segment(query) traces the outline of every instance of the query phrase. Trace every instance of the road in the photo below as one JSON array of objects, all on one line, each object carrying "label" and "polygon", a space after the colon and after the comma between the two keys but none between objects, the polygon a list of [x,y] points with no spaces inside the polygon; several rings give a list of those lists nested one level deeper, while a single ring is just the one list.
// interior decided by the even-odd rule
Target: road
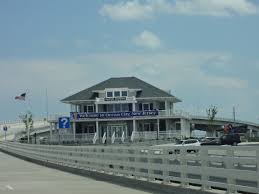
[{"label": "road", "polygon": [[105,193],[120,194],[149,194],[146,192],[137,190],[108,183],[106,182],[98,181],[88,178],[71,174],[57,170],[45,167],[35,164],[28,162],[22,160],[6,154],[0,152],[0,194],[101,194]]}]

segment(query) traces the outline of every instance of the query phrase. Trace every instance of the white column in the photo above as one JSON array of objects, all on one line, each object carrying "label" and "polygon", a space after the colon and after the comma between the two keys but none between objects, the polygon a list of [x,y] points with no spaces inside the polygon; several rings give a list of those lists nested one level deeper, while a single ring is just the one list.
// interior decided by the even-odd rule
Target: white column
[{"label": "white column", "polygon": [[98,104],[95,104],[96,111],[94,112],[98,112]]},{"label": "white column", "polygon": [[185,137],[189,138],[191,134],[190,126],[191,128],[190,124],[190,121],[187,119],[183,119],[182,117],[181,122],[181,136],[184,137]]},{"label": "white column", "polygon": [[96,121],[96,130],[97,136],[99,139],[99,123],[97,119]]},{"label": "white column", "polygon": [[[136,130],[136,121],[134,117],[133,119],[133,132],[137,131]],[[136,109],[136,103],[132,103],[132,110],[135,111]]]},{"label": "white column", "polygon": [[74,122],[72,123],[73,129],[73,140],[75,143],[76,139],[76,122]]},{"label": "white column", "polygon": [[133,130],[135,133],[136,129],[136,121],[137,120],[133,119]]}]

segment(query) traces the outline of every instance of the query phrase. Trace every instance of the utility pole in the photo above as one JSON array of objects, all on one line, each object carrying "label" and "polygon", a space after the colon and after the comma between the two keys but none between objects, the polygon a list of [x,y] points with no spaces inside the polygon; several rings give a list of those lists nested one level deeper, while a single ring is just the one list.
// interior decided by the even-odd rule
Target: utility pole
[{"label": "utility pole", "polygon": [[236,119],[236,115],[235,106],[233,106],[233,117],[234,123]]}]

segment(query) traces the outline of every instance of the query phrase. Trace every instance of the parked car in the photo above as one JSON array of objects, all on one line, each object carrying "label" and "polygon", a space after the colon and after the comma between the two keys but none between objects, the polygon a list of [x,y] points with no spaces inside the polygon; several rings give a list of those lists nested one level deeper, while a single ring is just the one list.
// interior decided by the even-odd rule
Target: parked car
[{"label": "parked car", "polygon": [[188,139],[186,140],[181,140],[174,145],[176,146],[200,146],[200,142],[196,139]]},{"label": "parked car", "polygon": [[[175,147],[184,146],[188,146],[193,147],[200,146],[200,142],[196,139],[188,139],[186,140],[181,140],[177,142],[174,146]],[[192,149],[188,149],[187,152],[188,153],[197,153],[198,151],[198,149],[190,148]],[[179,154],[180,152],[180,150],[179,149],[175,149],[174,152],[175,154]]]},{"label": "parked car", "polygon": [[204,137],[206,138],[202,138],[200,141],[201,143],[213,141],[214,140],[218,138],[216,137]]},{"label": "parked car", "polygon": [[201,145],[230,145],[235,146],[239,143],[241,142],[240,137],[240,135],[236,133],[232,133],[234,134],[227,134],[208,142],[201,142],[200,146]]},{"label": "parked car", "polygon": [[46,144],[47,142],[47,138],[45,137],[40,137],[39,140],[40,144]]}]

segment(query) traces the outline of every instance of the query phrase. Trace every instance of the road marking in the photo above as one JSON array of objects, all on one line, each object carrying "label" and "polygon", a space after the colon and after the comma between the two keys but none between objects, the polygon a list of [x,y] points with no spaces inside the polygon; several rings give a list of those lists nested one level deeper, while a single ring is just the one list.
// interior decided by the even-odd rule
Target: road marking
[{"label": "road marking", "polygon": [[11,191],[15,189],[9,185],[4,186],[9,190]]}]

